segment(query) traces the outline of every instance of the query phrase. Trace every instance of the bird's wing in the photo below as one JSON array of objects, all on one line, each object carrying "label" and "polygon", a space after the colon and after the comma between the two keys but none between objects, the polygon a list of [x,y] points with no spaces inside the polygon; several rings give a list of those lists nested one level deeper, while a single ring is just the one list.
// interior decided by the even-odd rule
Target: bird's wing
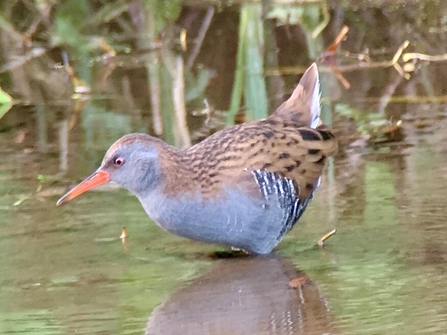
[{"label": "bird's wing", "polygon": [[297,129],[281,125],[268,119],[248,124],[230,128],[218,133],[219,136],[212,136],[189,150],[190,162],[194,177],[201,186],[203,196],[212,196],[220,191],[224,185],[237,185],[247,188],[247,192],[261,196],[252,174],[253,171],[267,171],[290,180],[296,187],[296,197],[302,200],[307,199],[315,188],[315,183],[321,175],[326,161],[327,156],[334,154],[337,149],[337,142],[331,132],[327,130],[302,127]]}]

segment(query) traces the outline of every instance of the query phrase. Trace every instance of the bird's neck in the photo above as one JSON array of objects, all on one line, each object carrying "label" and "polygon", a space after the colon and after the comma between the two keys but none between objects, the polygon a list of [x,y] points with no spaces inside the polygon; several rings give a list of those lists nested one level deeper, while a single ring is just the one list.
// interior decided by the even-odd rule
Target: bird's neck
[{"label": "bird's neck", "polygon": [[186,212],[197,211],[193,204],[201,203],[201,196],[200,187],[191,168],[190,157],[186,151],[179,150],[166,144],[162,144],[158,149],[159,155],[159,159],[160,183],[153,189],[147,189],[143,192],[135,194],[146,212],[153,221],[160,227],[173,233],[183,235],[177,231],[185,218]]},{"label": "bird's neck", "polygon": [[154,192],[159,196],[175,197],[178,195],[188,194],[196,189],[196,179],[192,170],[191,167],[190,157],[185,150],[180,150],[163,142],[162,142],[158,148],[159,156],[159,170],[161,174],[160,183]]}]

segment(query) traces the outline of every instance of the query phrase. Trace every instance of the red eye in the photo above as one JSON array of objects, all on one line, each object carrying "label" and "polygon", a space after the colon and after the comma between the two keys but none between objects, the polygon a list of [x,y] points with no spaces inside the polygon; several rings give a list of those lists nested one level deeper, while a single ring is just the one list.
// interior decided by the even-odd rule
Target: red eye
[{"label": "red eye", "polygon": [[119,157],[115,158],[113,162],[115,166],[122,166],[124,163],[124,159],[122,157]]}]

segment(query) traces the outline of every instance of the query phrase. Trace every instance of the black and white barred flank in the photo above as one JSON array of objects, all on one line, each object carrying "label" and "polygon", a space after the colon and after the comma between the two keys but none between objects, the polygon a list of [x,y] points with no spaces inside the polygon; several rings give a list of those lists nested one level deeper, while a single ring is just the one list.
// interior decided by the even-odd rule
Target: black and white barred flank
[{"label": "black and white barred flank", "polygon": [[314,189],[311,193],[310,196],[302,201],[298,198],[300,190],[291,179],[286,178],[275,173],[263,170],[253,170],[253,174],[258,185],[265,200],[265,207],[268,208],[272,202],[278,203],[283,212],[283,216],[280,223],[282,228],[278,237],[277,238],[278,241],[290,230],[299,219],[312,199],[314,192],[320,183],[320,177],[314,184]]}]

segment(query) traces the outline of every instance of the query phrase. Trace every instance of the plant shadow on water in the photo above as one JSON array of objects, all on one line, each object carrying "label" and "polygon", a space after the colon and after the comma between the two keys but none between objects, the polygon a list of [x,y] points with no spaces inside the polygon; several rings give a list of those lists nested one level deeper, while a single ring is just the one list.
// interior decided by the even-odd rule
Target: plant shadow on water
[{"label": "plant shadow on water", "polygon": [[[180,1],[152,1],[157,10],[146,9],[142,2],[134,1],[123,15],[122,1],[103,3],[100,11],[85,9],[96,1],[65,1],[54,8],[55,20],[42,7],[34,11],[36,22],[21,23],[29,1],[4,1],[0,5],[1,44],[0,75],[0,334],[279,334],[440,334],[447,329],[446,275],[447,159],[446,66],[442,63],[421,64],[413,51],[436,54],[439,61],[446,55],[445,1],[409,1],[406,7],[394,3],[385,10],[388,1],[373,1],[359,10],[357,2],[348,1],[349,5],[312,1],[308,7],[273,7],[264,21],[258,17],[264,13],[252,3],[220,8],[188,1],[182,8]],[[108,146],[125,133],[140,131],[157,135],[182,148],[233,122],[261,118],[280,104],[298,81],[298,76],[338,34],[343,23],[351,29],[341,47],[352,52],[326,53],[320,63],[325,119],[332,119],[342,150],[331,162],[316,195],[300,222],[276,249],[273,257],[209,258],[217,248],[172,236],[150,222],[136,199],[125,191],[101,190],[88,194],[59,209],[54,202],[72,185],[95,170]],[[345,92],[333,67],[333,55],[349,58],[339,69],[352,88]],[[336,227],[338,231],[322,251],[313,246],[320,236]],[[410,46],[419,50],[402,50],[409,27],[414,28]],[[350,73],[355,66],[365,67],[384,63],[388,66]],[[187,29],[187,50],[183,51],[182,34],[177,27]],[[56,36],[46,45],[49,33],[40,24],[54,28]],[[128,227],[125,246],[119,237],[122,226]],[[96,34],[105,31],[106,40],[98,40]],[[388,61],[398,54],[403,57],[392,64]],[[139,19],[144,10],[149,26]],[[370,63],[361,57],[378,60]],[[12,96],[15,105],[9,110]]]}]

